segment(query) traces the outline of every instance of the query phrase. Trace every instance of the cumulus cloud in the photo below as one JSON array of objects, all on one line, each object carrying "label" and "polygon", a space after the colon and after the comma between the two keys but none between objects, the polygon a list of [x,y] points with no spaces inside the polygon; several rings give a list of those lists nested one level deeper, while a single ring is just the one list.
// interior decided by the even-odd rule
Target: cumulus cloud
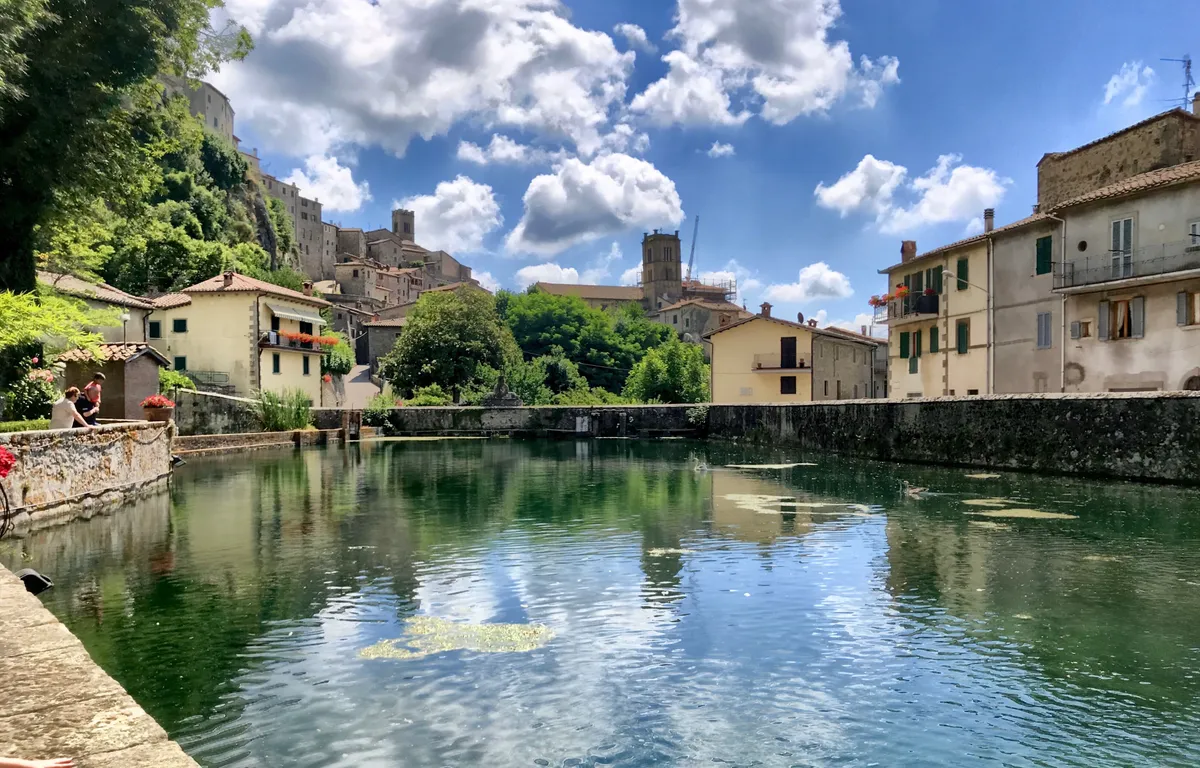
[{"label": "cumulus cloud", "polygon": [[648,53],[653,53],[657,51],[656,46],[650,42],[644,29],[637,25],[630,23],[619,23],[614,28],[614,33],[625,38],[630,48],[636,49]]},{"label": "cumulus cloud", "polygon": [[561,153],[554,153],[522,144],[505,135],[493,134],[488,145],[484,147],[468,141],[461,141],[457,149],[457,159],[481,165],[496,164],[527,165],[551,162],[561,157]]},{"label": "cumulus cloud", "polygon": [[[858,313],[852,321],[842,320],[834,320],[830,325],[857,333],[861,333],[864,326],[867,328],[867,335],[885,339],[887,338],[887,326],[874,326],[874,319],[873,315],[866,313]],[[824,313],[823,309],[820,313]]]},{"label": "cumulus cloud", "polygon": [[1123,64],[1120,70],[1110,78],[1104,87],[1104,96],[1103,103],[1107,105],[1120,98],[1123,107],[1133,107],[1139,105],[1143,99],[1148,88],[1155,79],[1155,72],[1150,66],[1143,66],[1142,61],[1134,61]]},{"label": "cumulus cloud", "polygon": [[698,278],[703,282],[710,283],[726,283],[736,281],[739,294],[743,299],[761,290],[763,284],[750,269],[740,263],[735,259],[730,259],[720,270],[701,271]]},{"label": "cumulus cloud", "polygon": [[324,211],[356,211],[366,202],[372,200],[367,182],[356,183],[350,168],[342,166],[335,157],[319,155],[306,157],[304,170],[296,169],[283,181],[297,186],[305,197],[313,198],[321,202]]},{"label": "cumulus cloud", "polygon": [[773,284],[767,287],[764,294],[768,300],[790,303],[805,303],[815,299],[846,298],[853,294],[849,279],[845,274],[833,270],[826,262],[818,262],[802,268],[795,283]]},{"label": "cumulus cloud", "polygon": [[547,262],[523,267],[516,272],[514,278],[517,285],[522,290],[538,282],[576,284],[580,283],[580,275],[577,269],[570,267],[565,267],[553,262]]},{"label": "cumulus cloud", "polygon": [[433,194],[410,197],[394,203],[392,207],[412,210],[421,228],[421,242],[427,247],[452,252],[474,252],[482,250],[484,236],[501,226],[503,219],[491,186],[474,182],[470,177],[459,175],[452,181],[445,181],[438,184]]},{"label": "cumulus cloud", "polygon": [[588,163],[575,158],[564,160],[552,173],[537,176],[530,183],[524,196],[524,215],[507,239],[508,250],[514,253],[553,255],[571,246],[638,227],[648,228],[668,224],[678,224],[684,217],[680,199],[673,182],[649,162],[621,153],[600,155]]},{"label": "cumulus cloud", "polygon": [[735,147],[731,144],[726,143],[714,142],[707,152],[709,158],[717,158],[734,156],[736,153]]},{"label": "cumulus cloud", "polygon": [[[991,169],[961,164],[962,157],[953,153],[940,156],[935,167],[905,186],[908,170],[903,166],[879,159],[867,154],[856,167],[829,186],[819,182],[814,192],[819,206],[838,211],[843,218],[854,211],[874,214],[880,231],[890,234],[906,232],[922,226],[956,221],[969,222],[985,208],[997,206],[1011,181]],[[897,194],[903,187],[916,199],[907,205],[896,200]]]},{"label": "cumulus cloud", "polygon": [[638,264],[625,270],[622,274],[620,280],[620,284],[628,286],[637,285],[641,279],[642,273],[642,266]]},{"label": "cumulus cloud", "polygon": [[297,156],[321,155],[342,144],[379,145],[400,156],[413,138],[443,135],[456,123],[470,118],[491,126],[509,126],[568,143],[587,157],[599,150],[611,116],[622,108],[636,53],[618,51],[610,35],[573,26],[560,0],[511,0],[489,3],[454,0],[377,0],[368,3],[339,0],[229,0],[213,16],[218,25],[228,18],[244,24],[255,37],[256,49],[245,61],[225,66],[211,78],[236,104],[239,121],[246,121],[278,151]]},{"label": "cumulus cloud", "polygon": [[679,49],[665,55],[668,73],[632,100],[631,108],[662,124],[728,124],[745,120],[747,110],[733,112],[732,100],[757,106],[761,117],[775,124],[785,124],[803,115],[825,112],[848,94],[857,94],[862,105],[873,108],[886,86],[899,82],[897,59],[886,55],[875,60],[862,56],[856,66],[846,41],[830,40],[830,33],[842,11],[837,0],[678,0],[676,23],[670,36],[679,41]]},{"label": "cumulus cloud", "polygon": [[500,284],[496,278],[489,272],[485,271],[473,271],[472,275],[477,282],[487,290],[494,293],[501,288]]}]

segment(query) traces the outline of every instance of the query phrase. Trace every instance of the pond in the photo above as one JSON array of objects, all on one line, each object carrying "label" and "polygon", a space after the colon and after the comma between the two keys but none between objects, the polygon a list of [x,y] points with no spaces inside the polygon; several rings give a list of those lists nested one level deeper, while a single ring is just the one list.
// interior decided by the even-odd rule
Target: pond
[{"label": "pond", "polygon": [[[177,472],[171,491],[110,516],[52,529],[0,547],[6,566],[39,568],[57,581],[43,598],[107,671],[203,766],[635,766],[728,764],[778,766],[1191,766],[1200,750],[1200,493],[1187,489],[871,463],[722,444],[620,441],[415,440],[193,460]],[[929,490],[915,498],[900,490],[904,481]]]}]

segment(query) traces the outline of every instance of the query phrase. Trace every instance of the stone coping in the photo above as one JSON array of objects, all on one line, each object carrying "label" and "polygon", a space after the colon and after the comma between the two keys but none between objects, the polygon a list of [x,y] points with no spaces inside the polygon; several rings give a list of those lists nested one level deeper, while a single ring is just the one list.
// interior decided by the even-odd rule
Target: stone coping
[{"label": "stone coping", "polygon": [[111,678],[91,658],[80,641],[32,595],[12,573],[0,565],[0,755],[33,760],[72,756],[81,768],[115,768],[119,766],[153,766],[157,768],[199,768],[167,735],[165,731]]}]

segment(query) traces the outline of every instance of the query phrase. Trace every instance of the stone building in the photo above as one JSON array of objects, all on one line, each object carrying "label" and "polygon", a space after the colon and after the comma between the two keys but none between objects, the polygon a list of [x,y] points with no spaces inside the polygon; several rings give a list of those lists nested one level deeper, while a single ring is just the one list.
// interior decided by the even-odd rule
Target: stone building
[{"label": "stone building", "polygon": [[234,136],[234,111],[227,97],[219,90],[207,82],[200,82],[194,89],[184,79],[168,75],[161,75],[160,80],[164,85],[167,96],[182,95],[189,99],[189,112],[201,120],[206,129],[222,137],[232,145],[237,143]]},{"label": "stone building", "polygon": [[39,283],[52,287],[60,293],[80,299],[91,309],[116,311],[121,324],[91,329],[102,336],[104,342],[112,344],[143,343],[147,340],[147,322],[154,307],[150,300],[133,296],[103,282],[92,283],[70,275],[38,271],[37,278]]},{"label": "stone building", "polygon": [[711,343],[705,338],[706,334],[718,328],[741,319],[752,317],[752,313],[733,303],[722,301],[707,301],[703,299],[688,299],[662,308],[655,312],[650,313],[649,318],[655,322],[670,326],[684,342],[700,343],[704,349],[706,358],[711,359]]},{"label": "stone building", "polygon": [[296,218],[296,242],[301,270],[313,280],[332,279],[335,260],[330,258],[327,262],[324,225],[322,219],[322,205],[318,200],[307,198],[301,195],[297,198],[298,202]]},{"label": "stone building", "polygon": [[373,320],[363,324],[366,333],[368,353],[368,363],[371,375],[377,375],[379,371],[379,360],[391,352],[407,321],[405,317],[401,318]]},{"label": "stone building", "polygon": [[364,232],[357,228],[338,228],[336,235],[336,249],[339,262],[344,254],[356,259],[367,259],[367,242]]},{"label": "stone building", "polygon": [[338,226],[322,221],[322,269],[328,269],[327,273],[323,273],[321,277],[314,279],[323,280],[335,280],[333,267],[337,263],[338,245]]}]

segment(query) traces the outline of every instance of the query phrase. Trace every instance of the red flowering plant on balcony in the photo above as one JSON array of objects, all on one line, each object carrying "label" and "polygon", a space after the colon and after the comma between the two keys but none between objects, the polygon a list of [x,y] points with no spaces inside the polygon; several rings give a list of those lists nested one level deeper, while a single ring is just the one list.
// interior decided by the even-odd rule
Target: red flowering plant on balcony
[{"label": "red flowering plant on balcony", "polygon": [[901,284],[897,286],[894,292],[893,297],[897,299],[903,298],[909,295],[910,290],[908,285]]},{"label": "red flowering plant on balcony", "polygon": [[316,336],[309,334],[280,331],[279,335],[284,338],[302,344],[315,344],[323,346],[335,346],[338,342],[338,338],[331,336]]},{"label": "red flowering plant on balcony", "polygon": [[924,296],[931,296],[936,295],[935,289],[931,287],[924,289]]},{"label": "red flowering plant on balcony", "polygon": [[16,463],[16,457],[7,449],[0,445],[0,478],[5,480]]},{"label": "red flowering plant on balcony", "polygon": [[175,404],[173,401],[161,394],[155,394],[144,399],[141,403],[142,408],[174,408]]},{"label": "red flowering plant on balcony", "polygon": [[869,306],[876,308],[882,307],[886,305],[890,297],[886,295],[882,297],[878,295],[873,295],[868,302]]}]

